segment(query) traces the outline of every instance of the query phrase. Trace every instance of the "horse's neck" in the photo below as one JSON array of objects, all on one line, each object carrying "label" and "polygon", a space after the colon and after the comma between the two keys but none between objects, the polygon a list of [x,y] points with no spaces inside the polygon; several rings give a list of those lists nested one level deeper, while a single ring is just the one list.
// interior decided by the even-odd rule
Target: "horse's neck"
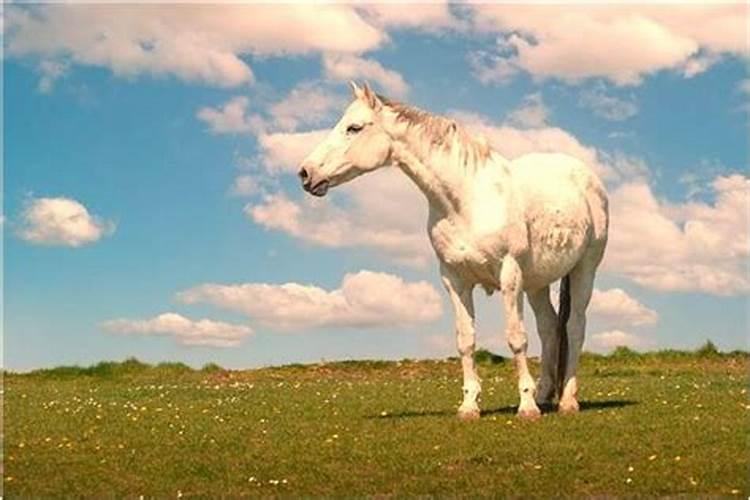
[{"label": "horse's neck", "polygon": [[397,164],[425,195],[432,211],[437,211],[447,216],[461,213],[463,207],[466,203],[467,186],[473,181],[473,172],[458,171],[458,166],[450,163],[448,154],[422,152],[414,147],[406,140],[399,140],[394,147],[394,155]]}]

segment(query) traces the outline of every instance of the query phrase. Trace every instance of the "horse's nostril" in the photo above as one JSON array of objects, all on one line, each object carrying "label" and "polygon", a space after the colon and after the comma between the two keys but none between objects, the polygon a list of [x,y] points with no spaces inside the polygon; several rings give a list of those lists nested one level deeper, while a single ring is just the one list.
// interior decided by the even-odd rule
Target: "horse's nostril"
[{"label": "horse's nostril", "polygon": [[303,166],[299,171],[298,174],[302,181],[304,181],[308,179],[309,177],[309,175],[307,171]]}]

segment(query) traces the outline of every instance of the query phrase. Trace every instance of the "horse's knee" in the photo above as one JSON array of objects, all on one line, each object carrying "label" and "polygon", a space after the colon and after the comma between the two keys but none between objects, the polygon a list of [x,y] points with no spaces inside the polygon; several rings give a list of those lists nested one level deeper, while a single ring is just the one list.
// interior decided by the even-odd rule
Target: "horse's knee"
[{"label": "horse's knee", "polygon": [[527,346],[527,337],[526,333],[523,329],[515,328],[511,328],[506,331],[508,345],[511,351],[514,355],[526,352]]},{"label": "horse's knee", "polygon": [[473,354],[475,350],[475,336],[473,333],[459,332],[457,335],[457,349],[460,355],[467,356]]}]

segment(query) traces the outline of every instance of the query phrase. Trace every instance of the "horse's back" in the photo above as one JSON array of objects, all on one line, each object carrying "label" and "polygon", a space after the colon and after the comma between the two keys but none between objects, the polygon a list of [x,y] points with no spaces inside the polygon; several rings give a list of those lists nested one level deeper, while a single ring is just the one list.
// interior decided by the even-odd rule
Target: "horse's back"
[{"label": "horse's back", "polygon": [[553,153],[532,153],[517,158],[511,162],[511,170],[515,184],[524,195],[525,204],[531,209],[537,208],[560,209],[572,214],[585,207],[589,213],[588,218],[591,222],[594,240],[606,239],[608,224],[608,198],[603,184],[595,173],[583,162],[569,155]]}]

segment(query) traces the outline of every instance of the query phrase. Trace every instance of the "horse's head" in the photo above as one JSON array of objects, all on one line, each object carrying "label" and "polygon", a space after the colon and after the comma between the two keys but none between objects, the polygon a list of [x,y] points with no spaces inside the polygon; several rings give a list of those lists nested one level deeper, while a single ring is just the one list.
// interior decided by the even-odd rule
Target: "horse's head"
[{"label": "horse's head", "polygon": [[389,163],[391,154],[391,138],[382,125],[382,117],[383,103],[366,83],[362,89],[352,82],[351,84],[355,99],[348,107],[342,117],[325,139],[301,163],[299,173],[303,188],[308,192],[316,196],[324,196],[329,188],[345,183],[362,174],[376,169]]}]

